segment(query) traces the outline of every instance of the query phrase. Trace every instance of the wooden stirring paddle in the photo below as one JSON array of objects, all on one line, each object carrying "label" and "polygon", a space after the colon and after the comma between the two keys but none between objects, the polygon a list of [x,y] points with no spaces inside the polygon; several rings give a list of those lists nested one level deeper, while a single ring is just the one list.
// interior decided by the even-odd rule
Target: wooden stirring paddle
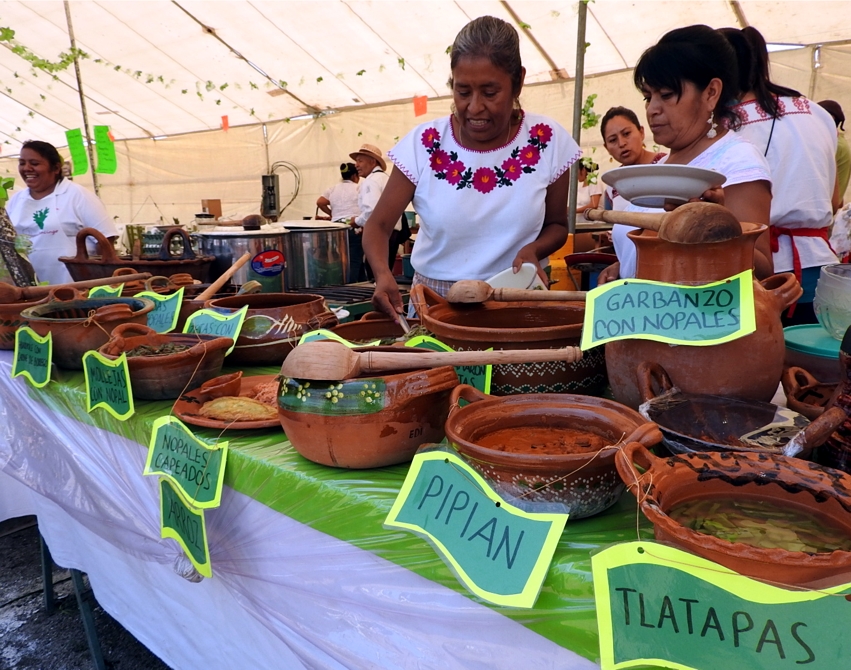
[{"label": "wooden stirring paddle", "polygon": [[210,300],[225,284],[240,268],[248,262],[251,257],[251,252],[246,252],[238,259],[218,278],[213,282],[203,291],[193,299],[198,302]]},{"label": "wooden stirring paddle", "polygon": [[446,300],[451,303],[480,303],[488,300],[503,301],[586,301],[586,291],[549,291],[529,289],[503,288],[494,288],[484,281],[476,280],[461,280],[454,283],[449,289],[446,295]]},{"label": "wooden stirring paddle", "polygon": [[602,221],[608,223],[629,225],[658,232],[658,237],[666,241],[689,244],[721,242],[739,237],[742,233],[741,225],[729,209],[717,204],[706,202],[693,202],[685,204],[670,212],[657,214],[653,213],[616,211],[596,209],[587,210],[584,217],[591,221]]},{"label": "wooden stirring paddle", "polygon": [[37,300],[48,296],[51,291],[63,288],[91,288],[99,286],[114,285],[137,280],[145,280],[151,277],[151,273],[136,273],[61,284],[26,287],[19,287],[0,281],[0,303],[5,304],[26,300]]},{"label": "wooden stirring paddle", "polygon": [[281,368],[281,375],[295,379],[336,381],[352,378],[361,374],[386,371],[430,368],[448,365],[457,366],[556,361],[576,362],[582,358],[582,351],[577,347],[567,347],[559,349],[544,349],[442,352],[424,351],[411,348],[395,351],[354,350],[341,343],[330,341],[307,342],[296,346],[287,356]]}]

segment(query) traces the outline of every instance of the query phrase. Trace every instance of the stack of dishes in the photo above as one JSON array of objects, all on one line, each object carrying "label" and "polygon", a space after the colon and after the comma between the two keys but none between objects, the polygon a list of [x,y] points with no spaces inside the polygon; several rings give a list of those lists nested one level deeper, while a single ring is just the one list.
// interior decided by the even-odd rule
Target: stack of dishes
[{"label": "stack of dishes", "polygon": [[822,267],[815,294],[813,306],[819,322],[830,334],[834,339],[841,340],[851,323],[851,264],[835,264]]}]

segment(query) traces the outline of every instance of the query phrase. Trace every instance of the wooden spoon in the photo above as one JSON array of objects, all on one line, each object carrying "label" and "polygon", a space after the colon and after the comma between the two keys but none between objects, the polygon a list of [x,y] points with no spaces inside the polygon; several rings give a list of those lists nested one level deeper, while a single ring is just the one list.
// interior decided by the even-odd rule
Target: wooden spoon
[{"label": "wooden spoon", "polygon": [[706,202],[694,202],[685,204],[670,212],[658,214],[651,213],[616,211],[596,209],[587,210],[584,215],[588,220],[635,226],[644,229],[657,231],[659,238],[673,242],[689,244],[721,242],[739,237],[742,233],[741,224],[728,209],[718,204]]},{"label": "wooden spoon", "polygon": [[549,291],[529,289],[503,288],[494,288],[484,281],[476,280],[461,280],[454,283],[449,289],[446,296],[447,301],[451,303],[480,303],[488,300],[505,301],[586,301],[586,291]]},{"label": "wooden spoon", "polygon": [[193,299],[197,301],[206,301],[213,297],[224,285],[241,267],[247,263],[252,253],[246,252],[229,268],[217,279],[212,283],[203,291]]},{"label": "wooden spoon", "polygon": [[545,349],[443,352],[425,351],[421,353],[415,350],[394,352],[351,349],[343,344],[329,340],[303,343],[295,347],[283,362],[280,374],[295,379],[336,381],[355,377],[361,374],[395,370],[431,368],[449,365],[456,366],[557,361],[575,362],[581,359],[582,353],[578,347],[567,347],[560,349]]},{"label": "wooden spoon", "polygon": [[16,302],[23,300],[36,300],[48,296],[50,292],[60,288],[91,288],[99,286],[114,285],[136,280],[145,280],[151,277],[151,273],[137,273],[123,275],[119,277],[109,277],[62,284],[28,287],[19,287],[0,281],[0,303],[4,304]]}]

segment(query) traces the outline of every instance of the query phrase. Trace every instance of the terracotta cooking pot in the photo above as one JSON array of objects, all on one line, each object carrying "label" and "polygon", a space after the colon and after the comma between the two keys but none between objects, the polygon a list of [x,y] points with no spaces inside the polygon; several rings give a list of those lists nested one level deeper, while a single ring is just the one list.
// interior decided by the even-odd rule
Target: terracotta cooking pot
[{"label": "terracotta cooking pot", "polygon": [[154,309],[154,302],[143,298],[106,298],[58,300],[69,293],[64,290],[52,292],[50,301],[23,310],[21,316],[29,322],[29,327],[42,337],[52,332],[53,348],[53,361],[59,368],[82,370],[82,357],[87,351],[96,350],[107,342],[114,328],[124,323],[145,325],[147,314]]},{"label": "terracotta cooking pot", "polygon": [[707,452],[661,458],[655,457],[642,444],[630,443],[616,455],[615,462],[620,476],[638,500],[642,511],[653,524],[656,539],[673,545],[753,578],[790,585],[821,588],[851,581],[851,552],[841,551],[813,554],[774,548],[766,549],[721,539],[686,528],[668,516],[668,511],[682,503],[706,497],[765,500],[811,513],[851,538],[851,475],[798,459],[759,453],[740,453]]},{"label": "terracotta cooking pot", "polygon": [[[360,320],[340,324],[330,329],[336,334],[352,343],[364,343],[402,338],[405,333],[400,325],[396,322],[380,313],[370,312],[363,315]],[[409,319],[408,324],[412,329],[420,323],[418,319]]]},{"label": "terracotta cooking pot", "polygon": [[220,373],[227,350],[234,342],[231,338],[197,334],[160,334],[145,325],[126,323],[116,327],[107,343],[100,347],[98,351],[107,358],[116,359],[122,354],[142,345],[158,346],[170,343],[190,346],[190,348],[176,353],[157,355],[127,357],[127,364],[134,398],[146,400],[176,399],[184,392],[193,390]]},{"label": "terracotta cooking pot", "polygon": [[235,311],[247,305],[248,310],[237,342],[228,362],[250,365],[272,365],[282,363],[287,354],[294,348],[304,333],[321,328],[329,328],[337,325],[338,319],[328,308],[323,297],[318,295],[289,293],[265,293],[232,296],[210,300],[203,307]]},{"label": "terracotta cooking pot", "polygon": [[[636,409],[641,401],[636,371],[641,362],[657,363],[667,370],[675,386],[688,393],[699,393],[767,401],[773,397],[781,377],[785,352],[785,343],[780,314],[800,297],[802,289],[792,273],[783,273],[753,283],[757,331],[744,337],[715,346],[673,346],[662,342],[634,339],[611,342],[606,345],[606,360],[609,382],[616,400]],[[637,256],[636,274],[638,278],[685,285],[700,285],[725,279],[752,267],[755,241],[767,229],[762,224],[742,223],[743,233],[741,237],[723,242],[702,244],[680,244],[659,239],[653,231],[629,231],[628,236],[636,244]]]},{"label": "terracotta cooking pot", "polygon": [[[415,285],[411,291],[411,298],[424,326],[442,342],[456,350],[559,348],[579,345],[585,310],[585,302],[508,302],[488,301],[477,304],[451,304],[425,285]],[[581,360],[575,363],[559,362],[530,363],[493,366],[492,387],[493,395],[506,395],[522,393],[550,393],[577,392],[591,394],[601,392],[606,386],[605,364],[603,346],[584,351]]]},{"label": "terracotta cooking pot", "polygon": [[[662,436],[655,424],[649,423],[635,411],[607,399],[568,394],[534,394],[494,397],[486,395],[470,386],[459,385],[450,398],[451,411],[445,427],[446,435],[454,447],[487,479],[495,483],[497,492],[534,502],[560,502],[568,507],[571,519],[587,517],[601,512],[616,503],[625,489],[615,470],[614,456],[626,436],[650,446],[659,442]],[[566,429],[581,432],[571,453],[536,453],[536,440],[544,444],[560,439]],[[503,441],[513,444],[511,452],[480,444],[498,431]],[[459,399],[467,400],[470,404],[459,408]],[[533,438],[530,431],[545,428],[548,434],[536,431]]]},{"label": "terracotta cooking pot", "polygon": [[[438,442],[443,438],[443,428],[449,409],[449,393],[459,382],[453,367],[445,366],[424,370],[389,372],[381,376],[364,376],[337,382],[308,382],[284,377],[280,387],[278,400],[280,424],[296,451],[309,460],[323,465],[357,469],[381,467],[410,461],[416,451],[423,443]],[[423,350],[411,348],[392,348],[414,356],[422,354]]]},{"label": "terracotta cooking pot", "polygon": [[28,326],[28,321],[20,314],[24,310],[37,305],[46,303],[50,298],[46,297],[35,301],[29,300],[29,301],[6,303],[0,303],[0,349],[7,350],[12,350],[15,346],[15,334],[19,327]]}]

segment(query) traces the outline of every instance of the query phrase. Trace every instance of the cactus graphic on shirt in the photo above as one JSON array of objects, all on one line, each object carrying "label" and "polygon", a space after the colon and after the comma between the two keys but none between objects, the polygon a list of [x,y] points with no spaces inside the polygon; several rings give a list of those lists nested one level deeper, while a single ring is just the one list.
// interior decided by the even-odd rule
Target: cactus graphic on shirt
[{"label": "cactus graphic on shirt", "polygon": [[44,230],[44,224],[49,212],[49,208],[45,208],[37,211],[33,214],[33,220],[38,226],[40,230]]}]

